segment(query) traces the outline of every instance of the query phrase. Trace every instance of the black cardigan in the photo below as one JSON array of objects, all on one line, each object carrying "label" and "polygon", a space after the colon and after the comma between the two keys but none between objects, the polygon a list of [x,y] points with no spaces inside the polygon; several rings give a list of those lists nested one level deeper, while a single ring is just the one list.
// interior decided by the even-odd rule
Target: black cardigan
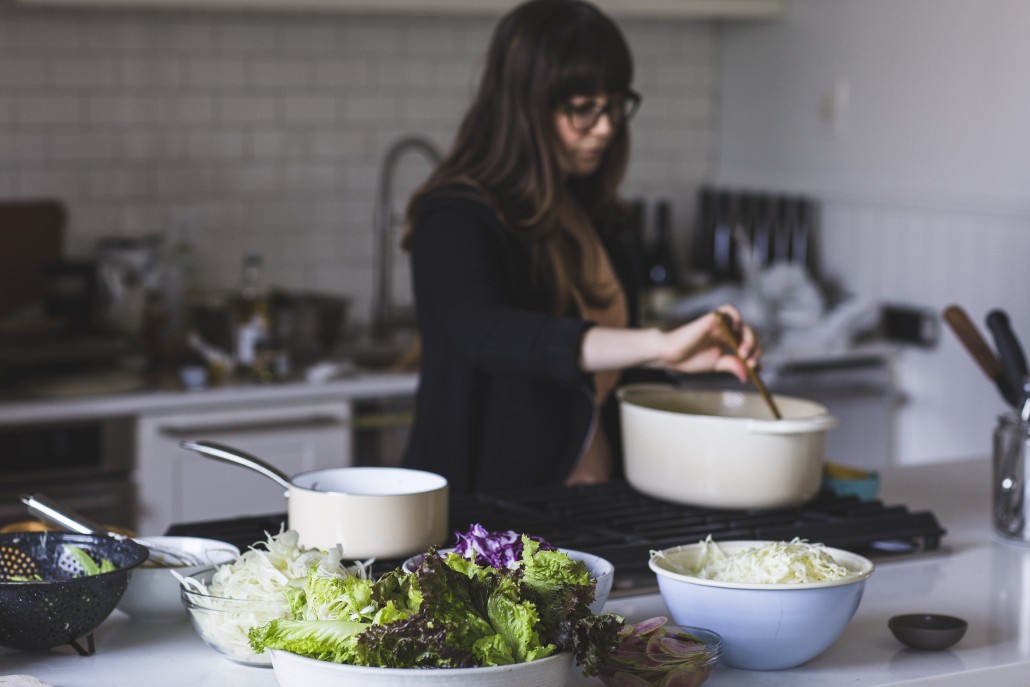
[{"label": "black cardigan", "polygon": [[[414,422],[403,464],[445,475],[454,491],[488,491],[561,484],[574,467],[595,417],[592,377],[578,367],[582,336],[591,325],[574,311],[559,317],[549,314],[550,296],[531,279],[528,245],[504,229],[493,212],[479,201],[438,192],[425,197],[415,211],[411,250],[412,279],[422,346],[422,359]],[[622,271],[618,252],[606,247],[618,274]],[[617,447],[619,437],[613,429],[612,445]],[[604,415],[613,416],[613,406]]]}]

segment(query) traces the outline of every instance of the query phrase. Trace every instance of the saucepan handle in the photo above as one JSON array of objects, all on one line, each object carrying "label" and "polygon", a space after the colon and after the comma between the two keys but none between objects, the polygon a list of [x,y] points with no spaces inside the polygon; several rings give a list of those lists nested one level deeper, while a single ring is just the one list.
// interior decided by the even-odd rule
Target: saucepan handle
[{"label": "saucepan handle", "polygon": [[271,479],[288,491],[290,490],[292,485],[288,476],[277,468],[266,462],[254,456],[239,449],[210,441],[199,441],[185,440],[180,442],[180,448],[196,452],[213,459],[238,465],[251,469]]}]

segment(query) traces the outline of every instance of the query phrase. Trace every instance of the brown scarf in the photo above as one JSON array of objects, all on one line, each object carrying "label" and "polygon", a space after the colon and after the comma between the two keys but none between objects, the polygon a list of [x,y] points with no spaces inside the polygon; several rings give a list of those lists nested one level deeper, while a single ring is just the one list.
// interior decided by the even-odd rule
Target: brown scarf
[{"label": "brown scarf", "polygon": [[[575,236],[581,243],[584,262],[584,271],[589,281],[597,285],[599,293],[612,294],[608,304],[600,307],[588,305],[577,290],[573,295],[582,317],[604,327],[622,328],[628,325],[628,314],[625,294],[616,276],[609,259],[599,239],[589,224],[576,222]],[[567,484],[582,482],[597,482],[607,480],[612,472],[612,453],[603,429],[598,421],[595,430],[571,475],[566,480]],[[620,372],[616,370],[598,372],[594,374],[595,399],[599,410],[616,385]]]}]

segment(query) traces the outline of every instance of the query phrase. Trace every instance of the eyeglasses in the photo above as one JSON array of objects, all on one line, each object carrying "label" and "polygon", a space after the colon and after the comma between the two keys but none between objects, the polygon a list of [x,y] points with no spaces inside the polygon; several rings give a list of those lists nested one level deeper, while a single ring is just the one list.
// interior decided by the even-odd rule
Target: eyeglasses
[{"label": "eyeglasses", "polygon": [[566,116],[572,128],[580,133],[588,133],[596,126],[602,115],[608,116],[612,128],[619,128],[628,122],[635,114],[641,104],[641,95],[631,90],[623,94],[611,96],[603,106],[594,101],[589,101],[579,105],[568,103],[559,104],[559,111]]}]

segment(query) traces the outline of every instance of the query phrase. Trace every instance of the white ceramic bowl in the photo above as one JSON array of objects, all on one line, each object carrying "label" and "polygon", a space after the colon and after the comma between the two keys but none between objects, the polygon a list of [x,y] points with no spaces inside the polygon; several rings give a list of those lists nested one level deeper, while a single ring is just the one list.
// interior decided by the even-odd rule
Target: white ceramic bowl
[{"label": "white ceramic bowl", "polygon": [[197,566],[169,567],[139,567],[131,573],[128,586],[117,607],[136,621],[147,622],[168,622],[185,620],[187,615],[180,598],[180,583],[171,570],[185,576],[214,565],[229,562],[236,559],[240,553],[238,548],[226,542],[210,539],[191,537],[154,536],[140,538],[140,540],[182,551],[199,557],[205,564]]},{"label": "white ceramic bowl", "polygon": [[449,669],[403,669],[367,667],[321,661],[278,650],[271,651],[273,668],[280,687],[528,687],[561,687],[566,684],[573,661],[572,653],[565,652],[535,661],[504,666]]},{"label": "white ceramic bowl", "polygon": [[[855,575],[835,581],[791,584],[748,584],[706,580],[672,571],[669,566],[687,568],[695,566],[702,549],[702,543],[664,549],[663,556],[652,557],[650,567],[656,574],[661,595],[676,623],[707,628],[719,634],[723,640],[722,661],[731,667],[753,670],[775,670],[798,666],[814,658],[834,643],[848,625],[859,605],[866,582],[875,568],[867,558],[839,549],[827,548],[826,552]],[[718,544],[729,555],[750,547],[770,543],[757,541],[727,541]]]},{"label": "white ceramic bowl", "polygon": [[[590,553],[570,549],[558,548],[572,559],[581,561],[585,564],[590,575],[596,581],[594,601],[590,605],[591,612],[596,614],[601,612],[609,597],[614,581],[614,565],[605,559]],[[420,565],[425,554],[419,554],[404,561],[401,568],[406,572],[411,573]],[[445,555],[454,551],[453,547],[445,549],[440,549],[440,553]]]},{"label": "white ceramic bowl", "polygon": [[774,419],[757,392],[685,389],[668,385],[640,384],[624,386],[618,390],[622,428],[626,480],[638,491],[667,501],[713,508],[772,508],[796,506],[815,496],[821,486],[826,432],[837,424],[824,405],[788,396],[774,396],[784,419]]}]

